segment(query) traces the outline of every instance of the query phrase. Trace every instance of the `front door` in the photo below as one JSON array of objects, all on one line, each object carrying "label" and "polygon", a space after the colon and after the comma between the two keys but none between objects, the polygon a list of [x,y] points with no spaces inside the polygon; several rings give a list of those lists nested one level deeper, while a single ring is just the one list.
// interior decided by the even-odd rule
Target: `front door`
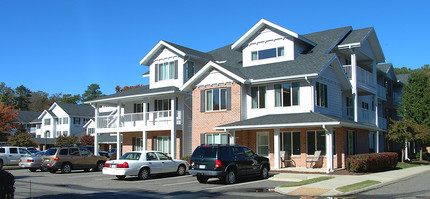
[{"label": "front door", "polygon": [[176,163],[172,161],[172,159],[165,154],[164,153],[156,152],[162,164],[162,172],[175,172],[176,170]]},{"label": "front door", "polygon": [[162,164],[158,157],[155,153],[156,152],[147,152],[146,155],[146,161],[147,161],[150,168],[150,172],[153,174],[160,173],[162,169]]},{"label": "front door", "polygon": [[269,133],[267,132],[259,132],[256,134],[256,138],[257,154],[258,154],[265,157],[269,158],[270,151],[269,140]]},{"label": "front door", "polygon": [[12,148],[9,148],[9,156],[8,154],[10,161],[11,164],[17,164],[15,165],[19,164],[20,159],[20,155],[18,151],[18,148],[14,147],[10,147]]}]

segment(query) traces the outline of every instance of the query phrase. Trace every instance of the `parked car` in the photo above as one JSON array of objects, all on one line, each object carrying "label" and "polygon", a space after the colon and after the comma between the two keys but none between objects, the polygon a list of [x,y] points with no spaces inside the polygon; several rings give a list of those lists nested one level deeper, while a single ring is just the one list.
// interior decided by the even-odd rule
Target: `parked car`
[{"label": "parked car", "polygon": [[55,147],[47,150],[43,158],[42,167],[52,173],[56,173],[56,171],[60,169],[62,173],[69,173],[73,170],[79,170],[81,169],[85,171],[90,171],[91,169],[96,170],[102,170],[107,159],[106,157],[102,156],[96,156],[86,149],[77,147]]},{"label": "parked car", "polygon": [[175,172],[179,175],[183,175],[187,172],[188,168],[188,164],[186,161],[173,159],[164,153],[157,151],[136,151],[132,152],[127,152],[117,160],[107,161],[103,170],[103,174],[110,175],[115,175],[118,179],[122,180],[127,176],[137,176],[143,180],[150,178],[150,174],[169,173],[173,173]]},{"label": "parked car", "polygon": [[39,169],[42,171],[47,171],[46,169],[44,170],[43,170],[41,166],[42,162],[42,158],[45,153],[43,150],[42,152],[38,152],[33,155],[20,158],[19,167],[24,168],[28,168],[31,172],[35,172],[38,168]]},{"label": "parked car", "polygon": [[2,169],[4,165],[5,166],[17,166],[19,163],[21,157],[23,157],[30,156],[30,152],[23,147],[5,146],[4,147],[0,147],[0,169]]},{"label": "parked car", "polygon": [[34,147],[26,147],[27,150],[33,155],[37,153],[38,152],[40,151],[38,150]]},{"label": "parked car", "polygon": [[[80,146],[80,147],[88,150],[92,152],[92,153],[96,152],[94,150],[94,146]],[[108,158],[110,157],[108,153],[108,152],[103,151],[99,149],[99,154],[100,156],[104,156]]]},{"label": "parked car", "polygon": [[242,176],[258,175],[264,179],[268,178],[270,169],[270,163],[268,158],[257,155],[250,149],[248,147],[236,145],[220,145],[202,145],[197,147],[194,151],[190,159],[190,174],[197,177],[197,180],[201,183],[206,183],[209,178],[219,178],[224,184],[232,184],[236,182],[237,177]]}]

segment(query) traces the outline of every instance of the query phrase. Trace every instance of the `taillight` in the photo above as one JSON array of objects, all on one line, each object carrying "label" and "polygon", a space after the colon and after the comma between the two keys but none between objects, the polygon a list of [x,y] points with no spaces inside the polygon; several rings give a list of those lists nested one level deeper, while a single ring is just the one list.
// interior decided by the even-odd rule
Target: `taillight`
[{"label": "taillight", "polygon": [[129,164],[126,162],[123,163],[118,165],[117,164],[117,168],[129,168]]},{"label": "taillight", "polygon": [[20,161],[21,162],[22,162],[21,158]]},{"label": "taillight", "polygon": [[215,168],[223,167],[222,166],[221,161],[220,160],[216,160],[215,163]]},{"label": "taillight", "polygon": [[28,159],[27,162],[34,162],[34,160],[32,160]]},{"label": "taillight", "polygon": [[59,157],[55,157],[54,161],[59,161],[60,160]]},{"label": "taillight", "polygon": [[189,159],[189,165],[191,165],[191,159]]},{"label": "taillight", "polygon": [[109,167],[110,166],[107,162],[106,164],[105,162],[104,167]]}]

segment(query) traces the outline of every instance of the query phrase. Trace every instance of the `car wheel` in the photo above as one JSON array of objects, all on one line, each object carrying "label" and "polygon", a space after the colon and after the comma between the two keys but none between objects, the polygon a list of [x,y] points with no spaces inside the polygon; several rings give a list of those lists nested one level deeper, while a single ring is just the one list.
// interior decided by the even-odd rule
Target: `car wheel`
[{"label": "car wheel", "polygon": [[138,175],[138,178],[142,180],[145,180],[149,178],[149,175],[150,173],[148,168],[145,168],[141,169]]},{"label": "car wheel", "polygon": [[66,163],[62,165],[61,170],[62,173],[70,173],[72,169],[72,165],[68,163]]},{"label": "car wheel", "polygon": [[197,176],[197,181],[200,183],[206,183],[208,181],[208,177],[201,176]]},{"label": "car wheel", "polygon": [[267,179],[269,176],[269,170],[267,166],[263,166],[261,170],[260,177],[263,179]]},{"label": "car wheel", "polygon": [[226,176],[222,179],[224,179],[224,183],[227,184],[234,184],[236,180],[236,172],[232,169],[231,169],[227,171]]},{"label": "car wheel", "polygon": [[49,168],[48,171],[51,173],[56,173],[56,169]]},{"label": "car wheel", "polygon": [[36,172],[37,169],[35,168],[30,168],[29,170],[32,172]]},{"label": "car wheel", "polygon": [[177,175],[181,176],[185,174],[186,168],[184,165],[179,165],[178,169],[177,170]]},{"label": "car wheel", "polygon": [[98,162],[97,164],[97,168],[94,170],[101,171],[102,171],[104,167],[104,162]]},{"label": "car wheel", "polygon": [[122,180],[124,180],[126,176],[124,175],[116,175],[117,179]]},{"label": "car wheel", "polygon": [[48,170],[48,168],[44,167],[40,167],[40,170],[43,172],[47,172]]},{"label": "car wheel", "polygon": [[88,172],[92,169],[88,168],[83,170],[86,172]]}]

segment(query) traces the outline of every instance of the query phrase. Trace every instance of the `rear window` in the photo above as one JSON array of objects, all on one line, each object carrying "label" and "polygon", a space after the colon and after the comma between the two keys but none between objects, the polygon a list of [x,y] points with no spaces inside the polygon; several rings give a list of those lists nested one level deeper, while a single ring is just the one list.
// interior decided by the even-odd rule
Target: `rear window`
[{"label": "rear window", "polygon": [[209,146],[198,146],[194,152],[193,152],[192,156],[195,157],[215,158],[216,156],[217,147]]},{"label": "rear window", "polygon": [[129,152],[131,153],[126,153],[118,159],[123,160],[139,160],[141,155],[141,153],[133,152]]},{"label": "rear window", "polygon": [[5,153],[5,148],[0,148],[0,153]]},{"label": "rear window", "polygon": [[68,149],[62,149],[59,151],[59,155],[68,155]]},{"label": "rear window", "polygon": [[58,149],[48,149],[45,154],[47,156],[51,156],[56,154],[57,150]]}]

